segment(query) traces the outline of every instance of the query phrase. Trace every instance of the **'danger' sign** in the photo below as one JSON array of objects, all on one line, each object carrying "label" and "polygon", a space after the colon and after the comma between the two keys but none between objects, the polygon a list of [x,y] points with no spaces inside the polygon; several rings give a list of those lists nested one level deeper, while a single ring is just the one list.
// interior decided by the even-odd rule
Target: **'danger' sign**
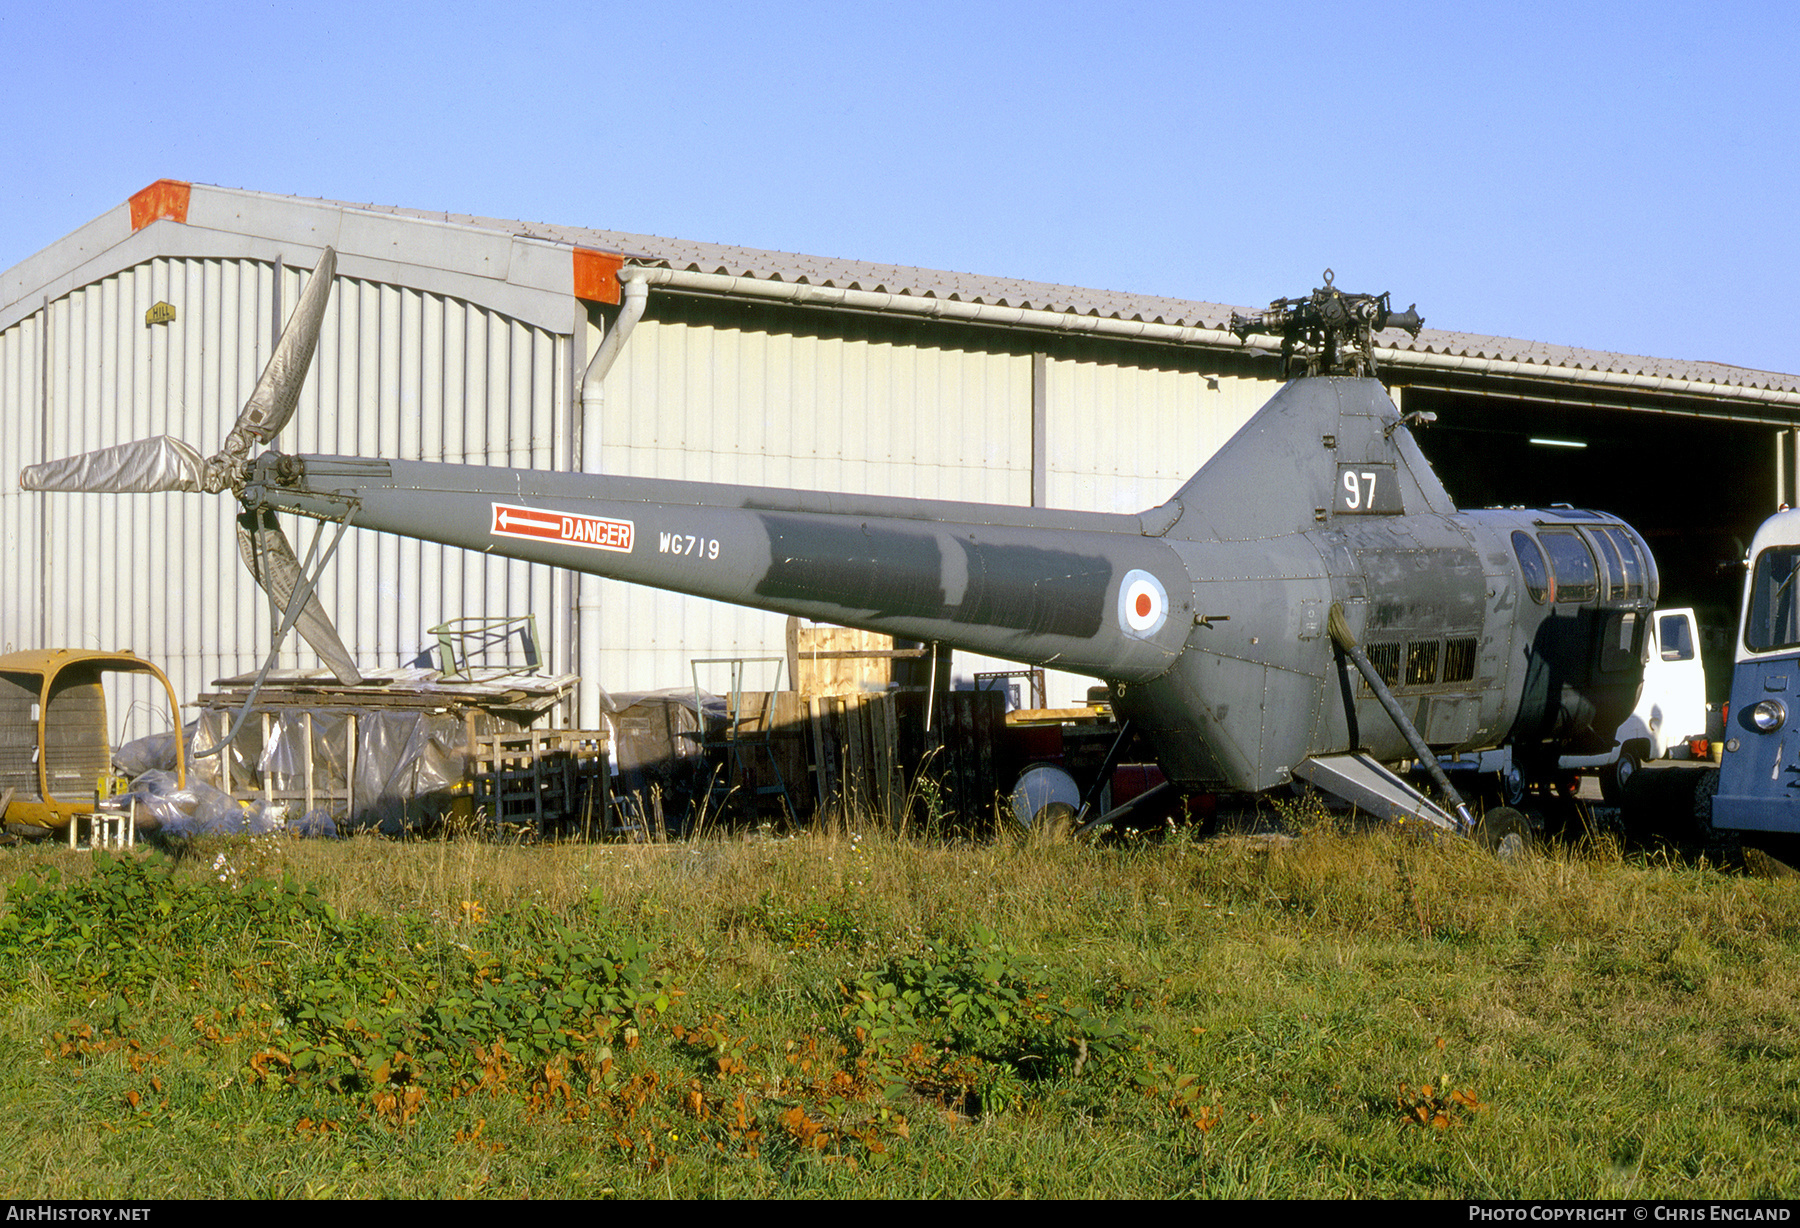
[{"label": "'danger' sign", "polygon": [[619,520],[494,503],[491,535],[554,542],[596,549],[628,553],[633,549],[634,525],[631,520]]}]

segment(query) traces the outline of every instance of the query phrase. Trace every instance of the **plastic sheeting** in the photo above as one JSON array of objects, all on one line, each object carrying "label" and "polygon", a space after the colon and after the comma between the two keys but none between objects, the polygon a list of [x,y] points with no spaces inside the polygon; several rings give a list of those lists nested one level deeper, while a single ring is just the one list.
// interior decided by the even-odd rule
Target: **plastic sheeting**
[{"label": "plastic sheeting", "polygon": [[[392,835],[429,828],[470,804],[469,738],[514,731],[514,723],[474,708],[448,712],[400,708],[299,707],[282,704],[254,712],[222,756],[192,760],[189,779],[243,797],[259,795],[302,817],[288,824],[290,830],[346,832],[373,828]],[[704,725],[724,720],[724,700],[688,688],[610,696],[603,720],[612,744],[614,795],[630,819],[647,829],[680,830],[689,811],[705,797],[709,782]],[[200,748],[217,744],[237,717],[237,708],[204,710],[188,734]]]},{"label": "plastic sheeting", "polygon": [[262,835],[283,827],[283,809],[260,801],[243,803],[203,781],[191,780],[186,788],[178,787],[174,773],[152,769],[136,778],[128,795],[139,803],[142,826],[166,837],[183,838],[206,835]]},{"label": "plastic sheeting", "polygon": [[295,820],[289,822],[288,829],[292,834],[309,837],[335,838],[339,835],[336,825],[327,811],[323,809],[314,809]]},{"label": "plastic sheeting", "polygon": [[[155,770],[173,773],[177,767],[177,736],[173,730],[130,741],[120,746],[113,753],[113,766],[129,779],[135,779],[143,773]],[[192,764],[192,740],[198,728],[198,722],[189,722],[182,732],[179,743],[188,757],[188,764]]]},{"label": "plastic sheeting", "polygon": [[[392,835],[435,825],[467,794],[469,721],[477,736],[504,729],[501,722],[487,713],[458,714],[400,709],[310,709],[282,707],[254,714],[225,753],[232,793],[262,793],[284,803],[295,813],[313,805],[302,821],[321,813],[336,831],[375,828]],[[221,739],[236,715],[235,710],[209,710],[200,716],[201,740],[210,745]],[[211,773],[217,786],[221,767],[215,759],[199,761],[199,771]]]}]

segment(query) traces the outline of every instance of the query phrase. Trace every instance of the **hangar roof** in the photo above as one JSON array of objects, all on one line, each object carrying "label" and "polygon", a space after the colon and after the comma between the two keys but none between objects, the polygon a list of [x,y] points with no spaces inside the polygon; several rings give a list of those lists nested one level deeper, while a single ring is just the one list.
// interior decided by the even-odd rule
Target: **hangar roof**
[{"label": "hangar roof", "polygon": [[[43,294],[55,295],[150,255],[253,254],[216,251],[219,233],[339,247],[343,273],[455,293],[454,279],[479,276],[489,290],[482,302],[544,326],[567,332],[573,280],[559,248],[581,248],[619,254],[630,262],[763,282],[778,282],[1217,332],[1220,345],[1236,346],[1228,331],[1231,305],[774,251],[616,231],[288,196],[160,180],[111,212],[0,275],[0,329],[35,309]],[[1580,374],[1583,383],[1673,381],[1735,391],[1750,400],[1800,404],[1800,376],[1702,361],[1641,356],[1427,328],[1415,339],[1393,329],[1379,338],[1393,358],[1442,370],[1473,364],[1504,364],[1513,377],[1555,381]],[[165,237],[152,246],[129,242],[142,227],[145,208],[160,208],[150,219],[166,218],[214,232],[201,249],[170,251]],[[181,195],[179,211],[157,203],[170,189]]]},{"label": "hangar roof", "polygon": [[[398,206],[350,206],[398,216],[430,219],[620,253],[638,260],[697,272],[891,293],[1228,331],[1232,311],[1247,313],[1263,309],[948,271],[774,251],[609,230],[411,210]],[[1800,391],[1800,376],[1743,368],[1707,361],[1658,358],[1428,328],[1415,340],[1396,330],[1383,335],[1383,345],[1400,350],[1686,380],[1734,386]]]}]

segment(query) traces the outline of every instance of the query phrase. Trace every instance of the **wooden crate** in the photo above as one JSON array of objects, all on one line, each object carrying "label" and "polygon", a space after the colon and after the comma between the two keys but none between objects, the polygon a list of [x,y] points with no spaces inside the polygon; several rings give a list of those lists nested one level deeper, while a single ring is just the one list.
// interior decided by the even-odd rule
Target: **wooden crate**
[{"label": "wooden crate", "polygon": [[893,679],[894,641],[891,636],[826,624],[812,624],[790,617],[787,627],[789,667],[795,691],[804,696],[881,694],[888,690]]}]

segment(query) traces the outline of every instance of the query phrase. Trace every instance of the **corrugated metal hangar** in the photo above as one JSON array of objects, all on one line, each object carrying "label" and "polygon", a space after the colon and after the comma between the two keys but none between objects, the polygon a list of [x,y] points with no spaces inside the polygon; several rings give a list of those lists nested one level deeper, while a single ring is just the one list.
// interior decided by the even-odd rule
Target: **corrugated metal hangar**
[{"label": "corrugated metal hangar", "polygon": [[[267,603],[237,559],[230,500],[171,493],[105,496],[21,492],[16,475],[25,465],[159,433],[216,449],[252,387],[324,246],[341,253],[318,355],[282,449],[1124,512],[1158,505],[1274,392],[1279,362],[1231,335],[1227,306],[726,247],[657,237],[313,200],[162,181],[0,276],[0,648],[130,648],[163,666],[184,698],[259,665],[269,643]],[[1800,378],[1706,363],[1644,358],[1430,330],[1382,335],[1381,373],[1405,408],[1438,414],[1421,442],[1459,505],[1578,503],[1622,513],[1657,549],[1667,603],[1716,607],[1725,626],[1744,542],[1767,511],[1793,498]],[[594,723],[599,687],[627,692],[687,685],[691,659],[781,655],[787,628],[774,615],[352,529],[321,583],[324,605],[363,668],[420,664],[437,644],[427,629],[456,617],[536,615],[549,669],[583,675],[581,723]],[[1091,680],[1052,676],[1049,703],[1079,702]],[[291,637],[283,666],[316,667],[311,650]],[[957,656],[958,677],[1003,665]],[[288,526],[302,552],[311,527]]]}]

